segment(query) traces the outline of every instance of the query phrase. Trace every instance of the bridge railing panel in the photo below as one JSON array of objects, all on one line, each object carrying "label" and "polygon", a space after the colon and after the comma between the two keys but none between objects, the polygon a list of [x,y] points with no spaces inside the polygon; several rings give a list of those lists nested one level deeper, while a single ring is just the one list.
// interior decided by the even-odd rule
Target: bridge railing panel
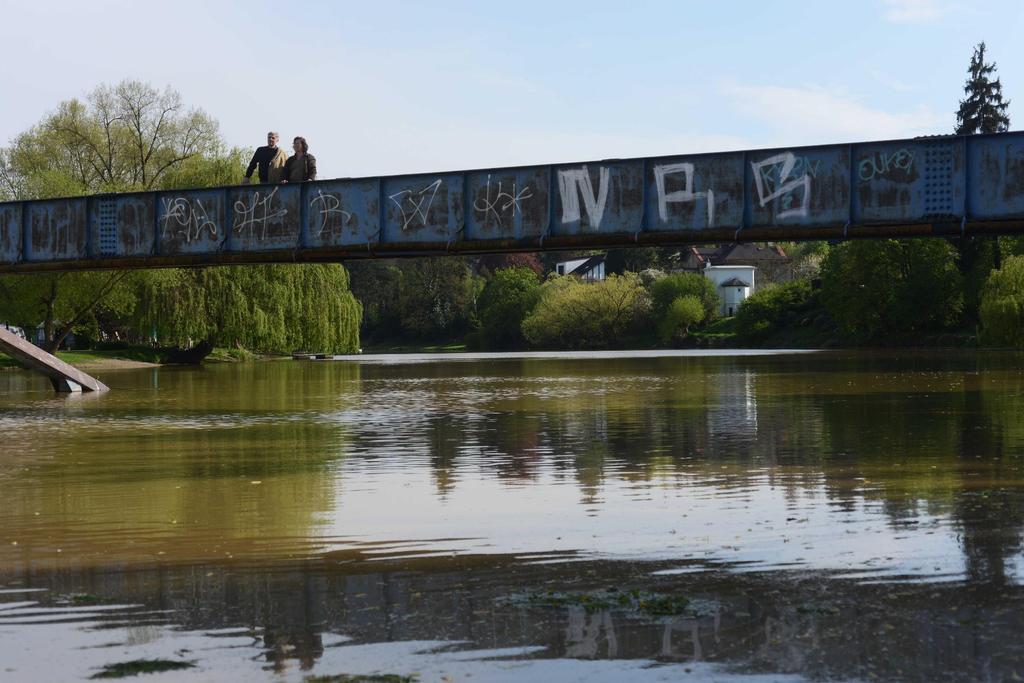
[{"label": "bridge railing panel", "polygon": [[856,145],[854,170],[856,187],[854,214],[854,222],[869,224],[918,222],[937,219],[950,220],[963,216],[965,192],[965,173],[963,147],[954,139],[925,139],[921,140]]},{"label": "bridge railing panel", "polygon": [[86,198],[51,201],[28,202],[25,209],[30,239],[25,259],[31,261],[59,261],[84,259],[88,257],[88,202]]},{"label": "bridge railing panel", "polygon": [[156,229],[157,199],[154,193],[133,194],[96,196],[89,198],[89,236],[88,240],[90,257],[98,259],[148,257],[156,252]]},{"label": "bridge railing panel", "polygon": [[22,219],[23,204],[16,203],[0,204],[0,263],[12,264],[21,261],[24,255]]},{"label": "bridge railing panel", "polygon": [[612,161],[587,164],[554,166],[552,172],[555,187],[551,234],[561,236],[578,236],[598,234],[631,234],[641,230],[644,204],[644,165],[642,160]]},{"label": "bridge railing panel", "polygon": [[1000,134],[966,139],[967,155],[967,166],[971,171],[967,195],[969,216],[981,220],[1024,219],[1024,135]]},{"label": "bridge railing panel", "polygon": [[381,242],[391,244],[423,244],[446,245],[461,239],[464,223],[464,174],[457,173],[448,174],[405,176],[384,179],[382,196],[384,220]]},{"label": "bridge railing panel", "polygon": [[229,251],[258,251],[293,250],[301,248],[302,218],[302,184],[287,184],[274,186],[264,185],[248,186],[232,189],[228,197],[231,219],[231,229],[226,247]]},{"label": "bridge railing panel", "polygon": [[748,227],[762,228],[804,226],[817,227],[844,225],[849,219],[850,185],[850,153],[848,145],[807,148],[770,150],[747,154],[746,199],[748,214]]},{"label": "bridge railing panel", "polygon": [[653,159],[647,162],[646,183],[645,232],[699,231],[715,228],[739,229],[744,224],[745,164],[743,152],[722,154],[672,157]]},{"label": "bridge railing panel", "polygon": [[158,196],[157,245],[160,256],[212,254],[220,250],[228,238],[230,223],[227,218],[227,193],[221,189],[162,192]]},{"label": "bridge railing panel", "polygon": [[551,216],[551,169],[547,167],[530,167],[526,168],[500,169],[467,173],[465,182],[466,198],[464,239],[469,240],[508,240],[521,241],[536,240],[548,233]]},{"label": "bridge railing panel", "polygon": [[371,249],[380,241],[381,227],[380,181],[376,179],[335,180],[306,184],[304,202],[306,216],[304,246],[311,248],[327,248],[356,246]]}]

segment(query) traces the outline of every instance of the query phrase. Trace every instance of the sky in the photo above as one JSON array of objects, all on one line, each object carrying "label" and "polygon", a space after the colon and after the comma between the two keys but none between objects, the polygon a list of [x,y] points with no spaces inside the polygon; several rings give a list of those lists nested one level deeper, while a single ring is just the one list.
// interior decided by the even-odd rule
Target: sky
[{"label": "sky", "polygon": [[1012,122],[1024,103],[1024,51],[1018,48],[1024,29],[1024,2],[997,0],[981,3],[935,0],[882,0],[741,2],[521,0],[516,3],[422,0],[268,2],[95,0],[0,0],[6,58],[0,76],[0,145],[38,121],[62,100],[84,96],[98,85],[132,78],[179,91],[186,102],[217,118],[227,144],[251,148],[263,143],[267,129],[307,137],[322,178],[389,174],[859,141],[951,132],[973,46],[984,39],[1003,83]]}]

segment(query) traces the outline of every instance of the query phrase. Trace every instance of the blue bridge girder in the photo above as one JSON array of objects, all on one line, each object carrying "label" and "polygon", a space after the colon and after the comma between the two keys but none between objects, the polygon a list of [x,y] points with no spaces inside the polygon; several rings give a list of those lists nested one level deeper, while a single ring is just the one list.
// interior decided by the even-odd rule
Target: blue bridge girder
[{"label": "blue bridge girder", "polygon": [[882,237],[1024,234],[1024,132],[987,135],[930,137],[861,143],[700,154],[364,178],[346,178],[287,185],[245,185],[0,203],[0,273],[280,262],[320,262],[350,259],[745,241],[782,241]]}]

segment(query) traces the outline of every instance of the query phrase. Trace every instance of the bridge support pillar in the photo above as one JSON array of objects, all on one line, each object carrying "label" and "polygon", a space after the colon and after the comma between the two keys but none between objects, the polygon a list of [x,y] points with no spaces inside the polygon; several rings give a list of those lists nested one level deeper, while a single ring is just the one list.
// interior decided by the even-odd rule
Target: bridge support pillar
[{"label": "bridge support pillar", "polygon": [[51,383],[53,386],[55,391],[59,393],[80,393],[83,391],[83,387],[75,381],[64,378],[60,379],[50,378]]}]

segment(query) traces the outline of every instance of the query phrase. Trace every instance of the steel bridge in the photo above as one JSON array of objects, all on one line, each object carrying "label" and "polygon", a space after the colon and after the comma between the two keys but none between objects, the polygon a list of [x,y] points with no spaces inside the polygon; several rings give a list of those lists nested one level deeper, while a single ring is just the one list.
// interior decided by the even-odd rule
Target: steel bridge
[{"label": "steel bridge", "polygon": [[297,184],[237,186],[0,203],[0,273],[281,262],[320,262],[350,259],[724,242],[1024,233],[1024,132],[988,135],[932,137],[846,144],[364,178],[346,178]]}]

